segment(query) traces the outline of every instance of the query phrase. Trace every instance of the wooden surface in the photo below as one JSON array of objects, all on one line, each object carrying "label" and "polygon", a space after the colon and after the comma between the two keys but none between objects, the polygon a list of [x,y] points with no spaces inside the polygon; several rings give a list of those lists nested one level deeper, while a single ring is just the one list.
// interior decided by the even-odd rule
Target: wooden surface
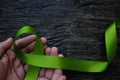
[{"label": "wooden surface", "polygon": [[[119,17],[120,10],[119,12],[120,5],[119,7],[120,1],[118,0],[33,0],[0,0],[0,41],[2,41],[9,37],[14,37],[15,34],[17,30],[21,27],[25,25],[29,25],[35,27],[35,28],[39,33],[39,35],[44,36],[48,38],[48,44],[50,47],[55,46],[59,48],[59,52],[65,55],[65,57],[69,57],[81,59],[98,60],[106,60],[105,55],[104,34],[104,32],[107,28],[115,19]],[[64,72],[67,76],[69,80],[120,80],[120,49],[118,46],[118,52],[116,57],[106,71],[102,73],[85,73],[81,72],[69,71],[65,70]],[[120,30],[118,30],[118,40],[120,44]]]}]

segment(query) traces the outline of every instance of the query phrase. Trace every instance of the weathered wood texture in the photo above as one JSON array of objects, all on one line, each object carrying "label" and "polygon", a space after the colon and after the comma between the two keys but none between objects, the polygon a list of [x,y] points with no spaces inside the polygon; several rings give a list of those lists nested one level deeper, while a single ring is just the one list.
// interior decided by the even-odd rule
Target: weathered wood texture
[{"label": "weathered wood texture", "polygon": [[[81,59],[98,60],[106,60],[105,57],[104,32],[107,28],[115,19],[119,17],[120,9],[119,11],[120,5],[119,7],[120,1],[118,0],[0,0],[0,41],[2,41],[9,37],[14,37],[15,33],[21,26],[26,25],[34,26],[41,36],[44,36],[48,38],[48,45],[51,46],[56,46],[59,48],[59,52],[65,55],[65,57],[69,57]],[[86,73],[70,71],[64,71],[68,78],[68,80],[120,80],[120,75],[119,77],[120,71],[120,48],[118,48],[118,53],[116,57],[109,67],[105,72],[101,73]],[[119,42],[120,44],[120,30],[118,30]]]}]

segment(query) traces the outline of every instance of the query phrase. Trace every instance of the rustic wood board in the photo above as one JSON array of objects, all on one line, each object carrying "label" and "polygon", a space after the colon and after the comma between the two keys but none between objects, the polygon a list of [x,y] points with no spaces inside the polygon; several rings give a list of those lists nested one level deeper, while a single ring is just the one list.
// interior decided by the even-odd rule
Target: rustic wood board
[{"label": "rustic wood board", "polygon": [[[104,33],[107,28],[115,19],[120,17],[119,15],[120,11],[120,5],[119,7],[120,1],[118,0],[33,0],[1,0],[0,3],[0,41],[2,41],[9,37],[14,37],[14,36],[16,32],[21,26],[28,25],[35,27],[35,28],[39,33],[39,35],[44,36],[48,38],[48,44],[50,47],[55,46],[59,48],[59,52],[65,55],[65,57],[69,57],[81,59],[98,60],[106,60],[105,56]],[[64,72],[67,76],[69,80],[120,80],[119,73],[120,75],[120,49],[118,46],[118,54],[109,67],[105,72],[101,73],[85,73],[81,72],[69,71],[65,70]],[[120,44],[120,30],[118,30],[118,41]]]}]

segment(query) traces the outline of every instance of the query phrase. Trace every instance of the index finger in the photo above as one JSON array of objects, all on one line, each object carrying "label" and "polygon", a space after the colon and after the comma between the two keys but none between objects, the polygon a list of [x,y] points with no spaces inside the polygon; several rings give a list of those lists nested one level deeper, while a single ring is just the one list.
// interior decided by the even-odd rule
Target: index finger
[{"label": "index finger", "polygon": [[19,39],[15,42],[16,44],[20,49],[30,44],[36,40],[36,36],[35,35],[32,35]]}]

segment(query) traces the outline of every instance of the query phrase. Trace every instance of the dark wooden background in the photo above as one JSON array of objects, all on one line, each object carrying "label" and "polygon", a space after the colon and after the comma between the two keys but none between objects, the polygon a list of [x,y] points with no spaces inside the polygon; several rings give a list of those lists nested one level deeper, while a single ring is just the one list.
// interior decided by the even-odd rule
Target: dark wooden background
[{"label": "dark wooden background", "polygon": [[[69,57],[81,59],[98,60],[106,60],[105,55],[104,34],[105,31],[110,24],[116,19],[120,17],[119,15],[120,11],[119,8],[120,0],[0,0],[0,41],[2,41],[9,37],[14,37],[15,34],[17,30],[21,27],[25,25],[29,25],[35,27],[35,28],[39,33],[39,35],[44,36],[48,38],[48,45],[52,47],[53,46],[55,46],[59,48],[59,52],[65,55],[65,57]],[[65,70],[63,74],[67,74],[68,80],[120,80],[120,49],[118,46],[118,53],[117,55],[111,64],[105,72],[101,73],[87,73],[81,72],[69,71]],[[118,30],[118,41],[120,44],[120,30]]]}]

